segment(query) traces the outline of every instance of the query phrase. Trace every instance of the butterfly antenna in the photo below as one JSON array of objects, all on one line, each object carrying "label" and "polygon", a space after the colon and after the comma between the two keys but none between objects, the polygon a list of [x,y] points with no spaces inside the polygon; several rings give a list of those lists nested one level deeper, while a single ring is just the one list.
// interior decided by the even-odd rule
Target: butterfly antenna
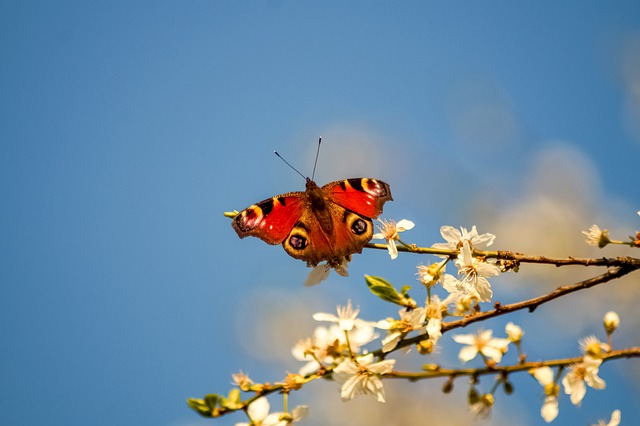
[{"label": "butterfly antenna", "polygon": [[294,167],[288,162],[276,151],[274,151],[274,154],[280,158],[286,164],[297,173],[303,177],[306,181],[307,178]]},{"label": "butterfly antenna", "polygon": [[314,179],[316,167],[319,155],[320,148],[322,137],[320,137],[318,143],[316,156],[313,169],[311,180],[313,180]]}]

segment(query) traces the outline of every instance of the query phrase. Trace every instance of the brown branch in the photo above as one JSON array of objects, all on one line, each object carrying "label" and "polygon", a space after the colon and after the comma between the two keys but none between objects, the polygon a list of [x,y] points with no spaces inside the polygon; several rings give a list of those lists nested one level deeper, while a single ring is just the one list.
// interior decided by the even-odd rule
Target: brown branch
[{"label": "brown branch", "polygon": [[[460,369],[450,369],[436,368],[430,371],[414,372],[405,372],[395,371],[384,375],[384,378],[403,378],[412,381],[441,377],[476,376],[495,374],[505,374],[523,371],[527,371],[545,366],[554,367],[567,366],[581,362],[584,357],[571,358],[543,361],[529,362],[512,365],[476,368]],[[626,349],[616,350],[603,354],[602,358],[603,362],[620,358],[633,358],[640,357],[640,347],[632,347]]]},{"label": "brown branch", "polygon": [[[466,376],[477,377],[482,375],[501,374],[505,375],[511,373],[524,371],[545,366],[554,367],[568,366],[582,361],[583,357],[570,358],[523,363],[512,365],[462,369],[444,369],[437,366],[433,370],[418,372],[409,372],[393,371],[382,376],[380,378],[401,379],[406,379],[410,381],[414,381],[442,377],[453,377]],[[282,392],[285,386],[282,384],[271,385],[265,384],[262,391],[243,401],[235,408],[216,407],[215,412],[210,413],[208,417],[221,417],[232,412],[243,410],[252,402],[261,397],[276,392]],[[602,358],[603,362],[621,358],[635,358],[640,357],[640,347],[632,347],[626,349],[616,350],[603,354]],[[331,375],[333,367],[330,367],[325,370],[310,374],[306,378],[306,382]]]},{"label": "brown branch", "polygon": [[523,309],[528,309],[531,313],[539,306],[566,295],[577,291],[590,288],[622,277],[632,272],[637,269],[627,267],[619,267],[592,278],[584,280],[572,285],[564,286],[558,288],[550,293],[531,299],[524,301],[506,305],[501,305],[496,302],[495,309],[458,320],[442,324],[442,333],[455,328],[464,327],[470,324]]},{"label": "brown branch", "polygon": [[[605,283],[612,280],[620,278],[638,269],[631,267],[620,267],[608,271],[595,277],[570,285],[560,287],[550,293],[524,301],[506,305],[496,304],[493,310],[482,312],[454,321],[443,323],[441,329],[442,333],[458,328],[465,327],[470,324],[482,321],[512,312],[528,308],[531,313],[539,306],[546,303],[571,293]],[[401,341],[395,349],[398,349],[416,344],[425,339],[425,335],[421,335]],[[373,352],[377,355],[382,355],[381,350]]]},{"label": "brown branch", "polygon": [[[521,263],[548,264],[559,266],[577,265],[588,266],[625,267],[640,268],[640,259],[630,257],[600,258],[578,258],[570,257],[562,258],[542,256],[534,256],[508,251],[488,251],[474,250],[473,255],[481,257]],[[458,250],[433,249],[433,248],[410,246],[397,246],[398,251],[408,252],[422,254],[429,254],[445,256],[452,258],[456,258],[458,254]],[[387,244],[368,243],[366,247],[374,249],[387,250]]]}]

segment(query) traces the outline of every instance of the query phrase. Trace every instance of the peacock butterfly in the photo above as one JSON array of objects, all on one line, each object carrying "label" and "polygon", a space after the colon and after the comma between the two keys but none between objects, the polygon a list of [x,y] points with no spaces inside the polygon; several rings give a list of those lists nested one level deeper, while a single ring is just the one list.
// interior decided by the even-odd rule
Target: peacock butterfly
[{"label": "peacock butterfly", "polygon": [[370,178],[353,178],[333,182],[320,187],[311,178],[306,178],[306,190],[302,192],[291,192],[266,199],[243,210],[233,218],[232,225],[240,238],[255,236],[272,245],[281,244],[290,256],[307,262],[308,266],[314,267],[323,261],[332,266],[339,265],[343,258],[348,259],[352,253],[360,253],[373,236],[373,227],[372,218],[377,218],[382,211],[384,203],[392,199],[389,185],[382,181]]}]

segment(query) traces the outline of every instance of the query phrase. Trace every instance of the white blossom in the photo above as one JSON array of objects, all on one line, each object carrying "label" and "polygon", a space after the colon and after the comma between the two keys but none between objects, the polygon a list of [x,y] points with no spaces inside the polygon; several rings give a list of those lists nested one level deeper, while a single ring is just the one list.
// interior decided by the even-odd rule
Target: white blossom
[{"label": "white blossom", "polygon": [[550,367],[544,366],[531,370],[530,372],[544,388],[545,394],[545,399],[541,408],[541,416],[548,424],[555,419],[559,412],[559,406],[557,398],[559,389],[554,380],[554,372]]},{"label": "white blossom", "polygon": [[490,416],[493,407],[495,402],[494,396],[489,393],[478,396],[480,397],[476,400],[470,407],[471,412],[475,415],[482,418],[486,418]]},{"label": "white blossom", "polygon": [[440,281],[444,286],[444,281],[447,259],[446,259],[438,263],[434,263],[428,266],[424,265],[417,265],[418,272],[417,273],[419,281],[424,285],[429,288],[433,287],[435,285]]},{"label": "white blossom", "polygon": [[333,322],[338,323],[341,330],[346,331],[350,331],[355,325],[356,319],[359,313],[359,309],[354,309],[349,299],[347,306],[344,307],[340,306],[337,307],[337,316],[333,314],[325,313],[316,313],[312,316],[316,321],[320,321]]},{"label": "white blossom", "polygon": [[592,358],[602,358],[603,352],[608,352],[609,348],[608,344],[601,342],[597,337],[592,335],[593,336],[588,336],[580,340],[579,344],[582,352],[586,355]]},{"label": "white blossom", "polygon": [[610,241],[608,235],[608,230],[601,230],[598,225],[594,224],[586,231],[581,231],[586,237],[586,243],[591,246],[602,248],[606,246]]},{"label": "white blossom", "polygon": [[478,249],[486,248],[492,245],[495,239],[495,235],[488,233],[480,235],[478,233],[475,224],[470,231],[463,227],[459,230],[450,226],[441,226],[440,233],[447,243],[437,243],[432,245],[432,248],[450,250],[456,250],[460,248],[466,240],[473,248]]},{"label": "white blossom", "polygon": [[352,353],[359,353],[362,347],[379,337],[371,324],[361,320],[356,320],[355,326],[351,331],[347,332],[349,337],[348,344],[344,331],[340,329],[338,325],[334,324],[329,327],[320,326],[315,328],[313,337],[304,339],[298,342],[292,349],[292,356],[299,361],[306,361],[305,365],[299,369],[298,374],[305,376],[315,371],[323,365],[332,365],[341,362],[344,357],[349,355],[349,347]]},{"label": "white blossom", "polygon": [[391,372],[395,364],[396,360],[383,360],[373,364],[373,354],[369,354],[353,360],[350,358],[346,359],[333,370],[333,378],[341,385],[341,400],[348,401],[361,394],[370,394],[376,397],[379,402],[385,402],[385,395],[383,386],[379,376],[386,374]]},{"label": "white blossom", "polygon": [[254,383],[253,380],[249,378],[250,377],[241,371],[239,373],[233,374],[232,373],[233,384],[237,385],[240,389],[247,392]]},{"label": "white blossom", "polygon": [[599,420],[598,423],[591,425],[594,426],[617,426],[620,424],[621,418],[621,414],[620,410],[616,409],[612,413],[610,421],[606,424],[604,420]]},{"label": "white blossom", "polygon": [[291,414],[279,412],[273,413],[269,413],[270,405],[266,397],[261,397],[250,403],[247,409],[247,416],[251,419],[251,423],[243,422],[236,423],[235,426],[287,426],[297,422],[307,415],[308,407],[304,406],[300,406],[293,409]]},{"label": "white blossom", "polygon": [[399,311],[400,320],[395,320],[390,318],[386,320],[379,321],[375,326],[382,329],[388,330],[388,335],[382,340],[383,348],[383,352],[388,352],[394,349],[402,338],[414,330],[421,330],[420,334],[422,334],[426,331],[423,326],[426,313],[424,308],[416,308],[409,311],[404,308]]},{"label": "white blossom", "polygon": [[458,275],[463,277],[458,282],[457,287],[462,290],[468,293],[473,291],[477,293],[481,302],[486,302],[491,301],[492,295],[491,286],[486,278],[499,275],[500,271],[499,267],[493,264],[479,260],[473,256],[469,242],[465,241],[462,246],[458,258],[454,261],[459,270]]},{"label": "white blossom", "polygon": [[304,283],[305,286],[315,286],[328,278],[331,269],[333,269],[341,276],[347,277],[348,273],[347,269],[350,256],[344,257],[316,265],[308,275]]},{"label": "white blossom", "polygon": [[415,225],[413,222],[403,219],[396,223],[394,220],[385,220],[377,219],[381,224],[378,228],[380,232],[373,235],[372,239],[386,239],[389,254],[392,260],[398,257],[397,247],[395,241],[399,239],[398,233],[412,229]]},{"label": "white blossom", "polygon": [[579,406],[586,393],[586,384],[595,389],[604,389],[606,384],[598,375],[598,370],[602,360],[593,358],[589,356],[584,356],[582,362],[573,365],[569,367],[569,371],[564,377],[562,381],[566,394],[570,395],[571,402],[575,405]]},{"label": "white blossom", "polygon": [[522,337],[524,334],[524,332],[521,327],[518,326],[511,322],[510,322],[505,325],[505,330],[509,339],[510,340],[514,343],[518,343],[521,341]]},{"label": "white blossom", "polygon": [[497,363],[501,361],[503,354],[507,351],[510,340],[505,338],[492,338],[492,330],[479,330],[476,334],[454,335],[453,340],[458,343],[467,345],[460,350],[459,355],[459,359],[463,362],[467,362],[474,358],[479,353]]},{"label": "white blossom", "polygon": [[450,293],[444,300],[440,300],[439,296],[437,295],[432,296],[430,300],[427,301],[426,310],[427,325],[426,330],[430,340],[435,346],[442,335],[441,331],[443,314],[448,311],[448,305],[456,302],[460,295],[460,293]]},{"label": "white blossom", "polygon": [[620,323],[620,319],[618,314],[614,311],[610,311],[605,314],[604,319],[604,327],[607,334],[610,334],[614,332],[618,327]]}]

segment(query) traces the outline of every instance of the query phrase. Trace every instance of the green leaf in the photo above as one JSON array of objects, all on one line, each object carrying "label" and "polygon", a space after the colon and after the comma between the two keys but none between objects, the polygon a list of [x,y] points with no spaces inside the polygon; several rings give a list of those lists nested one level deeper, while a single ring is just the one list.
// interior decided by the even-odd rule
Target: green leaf
[{"label": "green leaf", "polygon": [[243,408],[243,404],[240,400],[240,390],[236,388],[237,389],[232,389],[229,393],[228,398],[220,397],[219,399],[219,403],[221,407],[231,410],[237,410]]},{"label": "green leaf", "polygon": [[205,400],[194,398],[188,398],[187,403],[191,409],[192,409],[202,416],[205,417],[212,417],[212,411],[209,407]]},{"label": "green leaf", "polygon": [[236,408],[240,408],[242,407],[240,390],[236,388],[235,388],[230,391],[227,399],[229,404],[233,404]]},{"label": "green leaf", "polygon": [[207,405],[212,412],[216,407],[220,398],[217,394],[207,394],[204,399],[204,401]]},{"label": "green leaf", "polygon": [[411,288],[412,287],[408,285],[404,285],[401,289],[400,292],[404,297],[408,297],[408,292]]},{"label": "green leaf", "polygon": [[403,306],[402,301],[404,299],[390,283],[384,279],[380,277],[365,275],[365,280],[371,292],[375,295],[383,300]]}]

